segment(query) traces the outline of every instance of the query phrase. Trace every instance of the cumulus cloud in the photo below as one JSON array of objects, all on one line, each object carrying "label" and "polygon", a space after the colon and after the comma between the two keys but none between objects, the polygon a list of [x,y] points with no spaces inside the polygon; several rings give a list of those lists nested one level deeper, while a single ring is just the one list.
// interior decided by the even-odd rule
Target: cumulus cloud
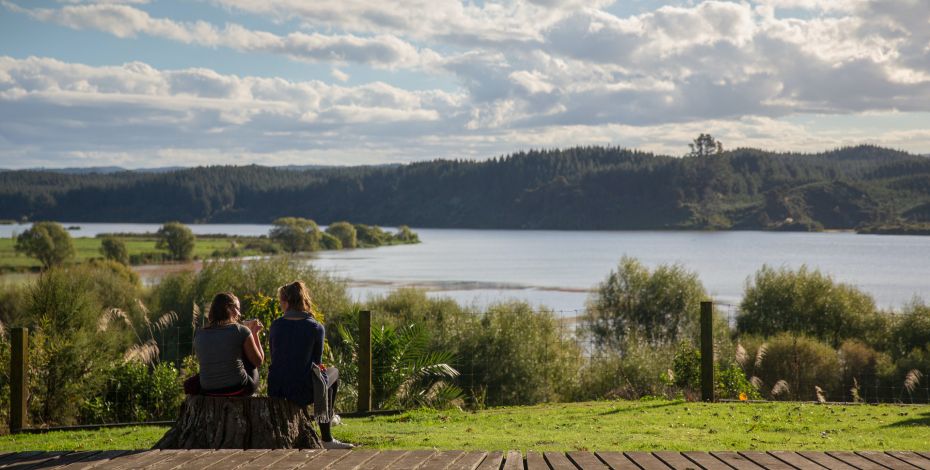
[{"label": "cumulus cloud", "polygon": [[[302,0],[210,0],[239,14],[264,16],[296,31],[259,31],[240,25],[152,17],[143,6],[113,3],[69,4],[56,8],[25,8],[4,1],[8,9],[69,28],[102,30],[116,37],[153,36],[188,44],[278,55],[315,64],[330,83],[220,74],[208,69],[158,70],[138,61],[115,67],[92,67],[44,58],[0,59],[0,159],[14,151],[78,152],[90,159],[129,144],[153,153],[158,141],[180,142],[178,153],[226,149],[239,155],[256,154],[350,156],[349,148],[397,160],[443,156],[486,156],[534,146],[610,143],[667,151],[684,146],[694,134],[710,131],[732,144],[813,150],[863,139],[881,144],[897,138],[908,148],[930,150],[930,137],[919,129],[880,133],[866,126],[846,136],[791,123],[797,116],[854,116],[896,113],[924,117],[930,110],[930,3],[925,0],[820,0],[682,1],[623,17],[610,12],[609,1],[531,0],[464,2],[457,0],[355,0],[306,2]],[[386,67],[416,74],[416,85],[404,86],[405,77],[392,73],[393,85],[377,82],[347,87],[346,63],[354,63],[352,83],[378,79]],[[43,125],[63,136],[52,143],[41,139]],[[230,133],[243,137],[238,147],[230,147]],[[439,76],[444,90],[429,89]]]},{"label": "cumulus cloud", "polygon": [[221,28],[204,21],[180,22],[165,18],[153,18],[146,12],[130,5],[101,3],[86,5],[73,5],[56,9],[42,8],[28,9],[9,2],[2,2],[9,10],[28,15],[38,20],[52,22],[75,29],[91,29],[106,32],[120,38],[125,38],[146,35],[168,39],[184,43],[213,47],[225,47],[244,52],[259,52],[285,55],[294,59],[317,62],[353,62],[382,67],[413,67],[421,65],[421,60],[432,58],[433,53],[422,57],[418,50],[408,42],[389,34],[381,34],[368,37],[362,37],[350,34],[330,34],[295,32],[283,36],[263,31],[252,30],[237,24],[228,24]]}]

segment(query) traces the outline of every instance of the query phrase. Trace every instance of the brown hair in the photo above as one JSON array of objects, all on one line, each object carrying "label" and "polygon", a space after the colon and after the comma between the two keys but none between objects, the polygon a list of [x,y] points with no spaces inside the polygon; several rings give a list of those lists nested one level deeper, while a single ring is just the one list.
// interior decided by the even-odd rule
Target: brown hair
[{"label": "brown hair", "polygon": [[207,319],[209,326],[215,326],[223,322],[230,320],[230,315],[229,306],[233,305],[238,299],[232,292],[220,292],[214,297],[207,315]]},{"label": "brown hair", "polygon": [[295,310],[305,312],[314,315],[313,306],[308,289],[302,281],[294,281],[279,288],[278,293],[280,299],[286,301],[290,310]]}]

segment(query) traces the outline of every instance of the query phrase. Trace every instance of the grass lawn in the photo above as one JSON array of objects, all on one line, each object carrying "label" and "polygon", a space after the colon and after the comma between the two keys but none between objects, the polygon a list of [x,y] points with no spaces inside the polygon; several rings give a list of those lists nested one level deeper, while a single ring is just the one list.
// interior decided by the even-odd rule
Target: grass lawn
[{"label": "grass lawn", "polygon": [[[0,272],[7,271],[20,271],[40,268],[41,264],[37,259],[29,257],[24,254],[16,252],[14,248],[15,242],[12,238],[0,238]],[[193,256],[198,259],[208,258],[217,250],[222,251],[230,248],[233,239],[239,244],[241,251],[240,256],[250,256],[262,254],[259,250],[247,250],[242,248],[250,240],[246,238],[220,238],[198,237],[196,241]],[[72,262],[82,262],[95,258],[102,258],[100,251],[101,239],[93,237],[73,238],[76,256],[72,258]],[[128,237],[122,239],[126,244],[129,255],[148,253],[167,253],[167,251],[156,249],[156,237]]]},{"label": "grass lawn", "polygon": [[[930,406],[866,405],[825,405],[786,403],[724,403],[710,404],[660,400],[610,401],[495,408],[477,412],[421,410],[393,416],[348,419],[333,431],[338,439],[362,444],[369,448],[398,449],[424,448],[501,450],[508,449],[555,451],[580,450],[841,450],[923,450],[930,448],[927,437],[930,426]],[[166,429],[155,427],[138,427],[86,432],[59,432],[42,435],[0,436],[0,451],[141,448],[153,445]]]}]

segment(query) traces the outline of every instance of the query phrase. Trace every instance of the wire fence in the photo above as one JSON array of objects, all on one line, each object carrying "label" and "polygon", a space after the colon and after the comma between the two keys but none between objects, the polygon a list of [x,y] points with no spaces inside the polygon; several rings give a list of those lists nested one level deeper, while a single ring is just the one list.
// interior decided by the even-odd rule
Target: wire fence
[{"label": "wire fence", "polygon": [[[635,394],[654,394],[690,398],[697,395],[674,385],[674,345],[646,345],[636,353],[618,351],[603,347],[581,328],[584,309],[550,311],[556,318],[550,344],[543,347],[533,342],[538,337],[512,339],[511,349],[501,352],[478,348],[486,353],[482,357],[456,358],[450,365],[459,372],[453,383],[464,391],[467,404],[477,406],[504,404],[528,404],[545,401],[598,398],[636,398]],[[921,404],[930,403],[930,369],[923,367],[901,368],[900,364],[884,363],[872,356],[848,357],[850,351],[812,347],[803,341],[796,343],[739,336],[736,327],[741,308],[733,303],[719,302],[714,305],[718,328],[715,339],[715,359],[718,364],[738,363],[763,400]],[[181,381],[192,373],[194,347],[191,328],[173,327],[158,332],[158,359],[150,365],[127,366],[111,370],[94,385],[100,393],[75,403],[79,423],[83,425],[164,422],[175,419],[182,399]],[[377,383],[380,375],[396,373],[396,364],[388,364],[374,356],[372,372]],[[350,364],[341,379],[348,384],[344,393],[353,394],[353,368]],[[549,363],[560,354],[571,356],[573,362]],[[601,388],[598,396],[583,388],[593,384]],[[345,411],[353,411],[350,396],[342,401]],[[31,399],[30,407],[40,407],[45,404]],[[548,370],[555,366],[567,368],[554,373]],[[527,312],[503,312],[515,315]],[[539,373],[522,375],[528,371]]]}]

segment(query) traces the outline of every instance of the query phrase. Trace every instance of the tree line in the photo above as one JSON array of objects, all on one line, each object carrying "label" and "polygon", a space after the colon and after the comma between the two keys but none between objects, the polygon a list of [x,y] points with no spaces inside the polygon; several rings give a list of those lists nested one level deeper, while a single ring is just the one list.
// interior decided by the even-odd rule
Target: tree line
[{"label": "tree line", "polygon": [[855,229],[884,233],[902,229],[919,230],[930,225],[930,158],[873,146],[850,147],[814,154],[778,153],[752,149],[725,150],[708,135],[697,139],[690,156],[678,158],[615,147],[587,147],[521,152],[484,161],[440,160],[385,167],[347,167],[302,170],[249,166],[200,167],[165,173],[64,174],[45,171],[0,171],[0,219],[27,220],[80,220],[90,222],[162,222],[268,223],[293,214],[312,214],[315,220],[325,224],[350,219],[369,224],[435,227],[543,229],[746,229],[791,230]]}]

